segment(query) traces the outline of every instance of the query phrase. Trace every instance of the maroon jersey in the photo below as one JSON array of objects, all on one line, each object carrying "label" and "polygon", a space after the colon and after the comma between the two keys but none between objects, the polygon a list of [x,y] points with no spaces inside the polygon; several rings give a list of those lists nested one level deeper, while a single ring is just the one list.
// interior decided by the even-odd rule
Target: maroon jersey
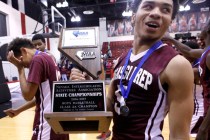
[{"label": "maroon jersey", "polygon": [[[131,86],[130,92],[125,102],[128,107],[130,111],[129,116],[124,116],[120,115],[120,108],[122,101],[122,97],[120,87],[120,82],[122,70],[125,63],[126,55],[124,55],[120,58],[118,63],[115,68],[114,72],[114,83],[116,91],[115,92],[114,102],[113,121],[114,122],[113,129],[113,136],[112,140],[153,140],[151,139],[160,140],[164,139],[161,133],[163,125],[163,121],[166,114],[167,110],[166,92],[161,85],[159,77],[161,72],[165,69],[170,60],[178,54],[173,48],[164,44],[154,51],[139,70],[136,75]],[[122,81],[125,89],[126,89],[132,74],[136,68],[140,61],[142,57],[146,52],[146,51],[134,56],[132,53],[128,65],[126,69],[124,77]]]},{"label": "maroon jersey", "polygon": [[209,107],[210,103],[210,71],[206,65],[206,58],[207,56],[210,52],[210,50],[209,50],[205,53],[203,53],[202,58],[200,62],[199,68],[200,80],[202,87],[203,85],[204,101],[204,116],[205,116]]},{"label": "maroon jersey", "polygon": [[55,134],[47,122],[44,117],[44,113],[51,112],[52,92],[52,87],[53,81],[57,81],[57,68],[56,64],[52,58],[51,56],[50,56],[46,53],[38,53],[40,54],[34,56],[31,62],[29,69],[29,73],[27,81],[31,83],[34,83],[39,85],[39,89],[37,92],[35,96],[36,100],[36,105],[34,122],[33,127],[33,134],[32,139],[35,140],[67,140],[69,139],[69,135],[61,135]]}]

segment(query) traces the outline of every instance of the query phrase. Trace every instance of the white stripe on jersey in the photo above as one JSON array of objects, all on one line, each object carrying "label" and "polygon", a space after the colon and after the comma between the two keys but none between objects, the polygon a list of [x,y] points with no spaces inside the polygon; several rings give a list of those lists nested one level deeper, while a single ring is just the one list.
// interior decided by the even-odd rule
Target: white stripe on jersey
[{"label": "white stripe on jersey", "polygon": [[[148,49],[144,51],[139,53],[136,55],[135,55],[132,53],[131,52],[130,61],[133,62],[139,59],[145,55],[148,51],[150,49]],[[156,50],[162,47],[167,45],[168,44],[163,44],[159,46]]]},{"label": "white stripe on jersey", "polygon": [[165,119],[164,118],[166,114],[166,107],[167,109],[166,102],[166,93],[164,89],[163,89],[159,79],[159,87],[160,91],[157,101],[150,118],[149,118],[147,126],[145,132],[145,140],[148,140],[150,136],[151,140],[163,140],[162,137],[158,137],[161,133],[160,124],[161,126],[161,121]]},{"label": "white stripe on jersey", "polygon": [[51,111],[51,93],[49,80],[46,81],[42,83],[41,82],[40,89],[40,97],[41,101],[40,108],[40,123],[39,128],[38,139],[36,140],[49,140],[50,138],[50,134],[51,128],[48,123],[45,119],[44,117],[44,113],[52,112]]},{"label": "white stripe on jersey", "polygon": [[195,111],[193,115],[194,117],[194,115],[197,116],[203,116],[204,114],[204,103],[203,105],[204,100],[203,102],[204,98],[202,94],[203,90],[203,89],[201,85],[195,85],[194,96],[195,105],[194,108],[195,106]]}]

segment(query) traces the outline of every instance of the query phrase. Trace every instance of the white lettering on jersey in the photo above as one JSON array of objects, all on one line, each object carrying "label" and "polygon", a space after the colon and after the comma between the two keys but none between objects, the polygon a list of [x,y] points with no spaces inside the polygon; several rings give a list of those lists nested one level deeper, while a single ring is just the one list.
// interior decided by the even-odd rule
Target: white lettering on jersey
[{"label": "white lettering on jersey", "polygon": [[138,73],[137,74],[137,75],[134,80],[133,82],[135,83],[146,90],[148,90],[148,84],[149,86],[152,82],[153,77],[152,76],[148,71],[141,69],[140,69]]},{"label": "white lettering on jersey", "polygon": [[203,72],[203,70],[200,66],[200,64],[198,68],[199,74],[201,76]]},{"label": "white lettering on jersey", "polygon": [[[152,74],[145,70],[141,68],[140,68],[135,77],[133,81],[133,82],[141,87],[146,90],[148,90],[148,86],[151,85],[153,78]],[[124,77],[123,75],[122,79],[130,80],[131,76],[136,69],[137,68],[129,65],[128,65],[125,72]],[[115,70],[115,77],[113,78],[117,79],[121,79],[121,75],[123,68],[124,67],[121,67]]]}]

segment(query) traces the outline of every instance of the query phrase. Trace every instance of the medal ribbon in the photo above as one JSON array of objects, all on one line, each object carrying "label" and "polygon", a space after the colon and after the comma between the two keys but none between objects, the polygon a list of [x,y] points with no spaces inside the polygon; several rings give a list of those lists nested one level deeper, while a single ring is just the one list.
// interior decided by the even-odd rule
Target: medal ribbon
[{"label": "medal ribbon", "polygon": [[39,54],[41,52],[38,50],[36,50],[35,55]]},{"label": "medal ribbon", "polygon": [[202,55],[199,61],[199,64],[201,62],[205,54],[210,50],[210,46],[209,45]]},{"label": "medal ribbon", "polygon": [[162,43],[162,41],[159,41],[155,43],[147,52],[140,61],[140,62],[135,70],[132,75],[129,81],[127,88],[127,91],[124,87],[122,83],[122,79],[125,78],[125,74],[124,74],[129,62],[131,53],[132,53],[132,49],[131,48],[127,56],[126,57],[126,61],[123,68],[121,75],[120,84],[120,88],[122,93],[122,97],[123,95],[124,99],[127,99],[128,96],[131,88],[131,86],[135,77],[137,73],[144,63],[148,58]]},{"label": "medal ribbon", "polygon": [[200,59],[202,58],[199,58],[195,60],[192,65],[193,68],[197,66],[200,62]]}]

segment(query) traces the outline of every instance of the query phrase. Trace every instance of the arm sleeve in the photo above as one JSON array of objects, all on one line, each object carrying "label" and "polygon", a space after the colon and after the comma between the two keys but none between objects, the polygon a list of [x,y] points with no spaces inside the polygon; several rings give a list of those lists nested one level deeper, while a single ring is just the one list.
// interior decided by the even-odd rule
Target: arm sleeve
[{"label": "arm sleeve", "polygon": [[31,63],[29,68],[29,72],[27,80],[28,82],[38,84],[38,85],[42,82],[44,77],[43,76],[44,71],[44,67],[40,58],[41,57],[38,57],[34,56],[37,58],[33,58],[33,59]]}]

